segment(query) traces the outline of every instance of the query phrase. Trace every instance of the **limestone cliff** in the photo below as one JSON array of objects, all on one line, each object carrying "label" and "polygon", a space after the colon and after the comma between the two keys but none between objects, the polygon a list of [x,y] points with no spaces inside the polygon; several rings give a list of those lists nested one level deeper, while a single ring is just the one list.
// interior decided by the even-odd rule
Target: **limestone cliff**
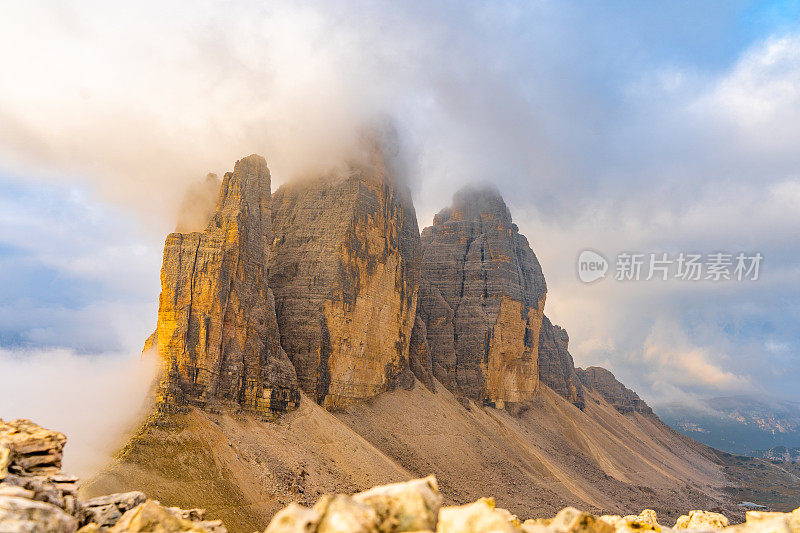
[{"label": "limestone cliff", "polygon": [[165,243],[157,328],[147,345],[156,345],[164,368],[161,392],[168,404],[212,401],[238,405],[252,411],[266,414],[296,397],[293,391],[296,385],[295,371],[281,347],[272,293],[267,284],[265,253],[271,238],[270,176],[265,159],[252,155],[237,162],[233,172],[224,176],[215,211],[203,232],[169,234]]},{"label": "limestone cliff", "polygon": [[408,361],[418,293],[420,244],[415,212],[407,188],[395,182],[383,164],[379,161],[323,178],[287,184],[276,191],[272,201],[272,239],[268,254],[270,285],[275,292],[277,315],[283,347],[296,368],[300,385],[319,402],[331,408],[343,405],[350,399],[370,397],[395,386],[400,379],[410,377]]},{"label": "limestone cliff", "polygon": [[435,377],[451,389],[474,399],[498,406],[523,401],[531,397],[538,385],[538,346],[547,286],[540,265],[524,236],[520,235],[501,196],[494,188],[463,189],[454,196],[452,207],[443,210],[435,216],[433,225],[422,232],[423,258],[422,264],[423,286],[420,291],[419,313],[426,326],[426,338]]},{"label": "limestone cliff", "polygon": [[541,382],[548,386],[561,396],[583,410],[585,404],[582,384],[576,372],[573,359],[568,350],[569,337],[564,329],[551,323],[547,316],[544,316],[540,331],[539,346],[539,374]]},{"label": "limestone cliff", "polygon": [[585,388],[593,390],[598,393],[619,412],[624,414],[636,412],[648,415],[653,415],[652,409],[633,391],[629,389],[619,382],[611,372],[601,367],[592,366],[585,369],[576,369],[577,374]]}]

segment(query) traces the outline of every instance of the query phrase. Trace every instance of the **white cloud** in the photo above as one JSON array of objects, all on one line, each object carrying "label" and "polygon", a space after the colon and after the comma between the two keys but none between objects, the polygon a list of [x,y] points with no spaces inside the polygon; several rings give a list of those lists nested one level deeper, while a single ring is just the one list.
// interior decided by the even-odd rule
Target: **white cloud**
[{"label": "white cloud", "polygon": [[[730,64],[708,68],[671,59],[659,62],[644,45],[653,33],[661,40],[692,31],[686,19],[703,20],[702,34],[725,17],[621,11],[620,18],[596,16],[591,7],[548,3],[494,5],[367,2],[194,3],[190,10],[175,2],[49,4],[17,3],[0,18],[0,59],[6,74],[0,78],[0,164],[23,176],[89,182],[103,197],[132,207],[157,229],[141,239],[129,223],[117,225],[102,211],[75,220],[44,217],[6,201],[0,210],[4,241],[28,250],[37,262],[73,277],[102,279],[107,286],[140,292],[126,317],[154,302],[158,289],[158,258],[173,208],[188,181],[230,170],[235,159],[252,152],[265,154],[276,179],[331,164],[351,149],[355,130],[377,115],[388,114],[396,119],[408,151],[407,171],[417,183],[417,211],[424,226],[461,183],[477,179],[496,182],[509,200],[516,219],[542,261],[550,288],[547,313],[569,331],[577,364],[608,363],[623,381],[647,397],[686,391],[680,373],[663,373],[654,381],[651,369],[665,357],[679,370],[703,375],[692,386],[716,390],[736,376],[749,375],[757,385],[772,363],[784,365],[786,380],[800,373],[789,358],[763,362],[764,336],[797,347],[790,333],[800,314],[791,302],[798,298],[796,228],[800,226],[800,36],[773,36],[752,45]],[[761,251],[765,257],[763,278],[755,285],[649,283],[581,285],[574,276],[574,256],[588,246],[612,256],[619,251]],[[74,329],[72,343],[103,304],[87,305],[82,319],[68,317],[69,309],[5,306],[2,312],[29,322],[54,317],[36,336],[49,342]],[[671,323],[686,344],[677,351],[651,337],[657,324]],[[97,207],[96,197],[79,195],[67,201]],[[698,53],[720,41],[712,36],[693,51]],[[640,364],[646,343],[651,342],[649,365]],[[86,227],[113,229],[83,237]],[[139,325],[128,328],[127,339],[141,335]],[[45,211],[58,203],[30,202]],[[154,320],[151,311],[137,323]],[[704,332],[691,325],[707,322]],[[132,349],[142,340],[122,343]]]},{"label": "white cloud", "polygon": [[664,320],[659,320],[654,325],[644,344],[642,356],[650,365],[650,373],[654,381],[667,381],[690,388],[698,385],[712,389],[727,391],[735,390],[739,392],[750,387],[747,379],[723,368],[726,358],[724,354],[714,353],[713,348],[698,346],[692,343],[678,324]]},{"label": "white cloud", "polygon": [[0,417],[6,420],[21,418],[31,419],[44,427],[62,432],[68,437],[64,458],[64,470],[84,477],[93,473],[107,462],[123,440],[126,433],[132,431],[142,413],[155,371],[154,359],[105,353],[86,356],[65,349],[12,351],[0,348],[0,373],[4,383],[0,391]]}]

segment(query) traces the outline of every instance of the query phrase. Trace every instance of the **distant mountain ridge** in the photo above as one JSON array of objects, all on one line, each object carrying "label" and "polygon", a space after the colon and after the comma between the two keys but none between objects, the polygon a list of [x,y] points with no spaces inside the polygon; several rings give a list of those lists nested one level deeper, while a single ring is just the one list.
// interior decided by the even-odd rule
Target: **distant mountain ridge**
[{"label": "distant mountain ridge", "polygon": [[774,461],[787,462],[800,462],[800,447],[795,447],[778,446],[765,450],[759,450],[755,452],[755,456],[758,457]]},{"label": "distant mountain ridge", "polygon": [[779,446],[790,447],[800,447],[800,403],[741,395],[708,399],[701,404],[693,406],[675,403],[657,407],[656,411],[665,422],[682,433],[704,443],[719,449],[734,453],[758,456],[761,451]]}]

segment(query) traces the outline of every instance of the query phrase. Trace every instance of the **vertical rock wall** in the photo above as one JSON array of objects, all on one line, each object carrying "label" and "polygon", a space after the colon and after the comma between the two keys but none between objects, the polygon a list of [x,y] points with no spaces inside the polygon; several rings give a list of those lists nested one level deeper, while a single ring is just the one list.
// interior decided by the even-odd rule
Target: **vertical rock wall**
[{"label": "vertical rock wall", "polygon": [[[167,404],[219,402],[266,414],[292,407],[299,399],[298,386],[329,409],[412,382],[411,373],[433,391],[435,380],[458,393],[496,407],[523,402],[535,394],[540,380],[581,409],[584,404],[584,387],[596,390],[623,411],[650,409],[602,369],[575,370],[566,333],[543,316],[547,288],[538,260],[514,223],[500,194],[492,188],[465,189],[455,194],[452,206],[439,212],[420,238],[410,192],[389,173],[380,150],[375,149],[371,161],[322,178],[288,183],[272,195],[270,174],[264,159],[255,155],[241,159],[223,179],[216,207],[204,231],[169,234],[165,244],[157,329],[146,345],[156,346],[164,366],[161,393]],[[211,177],[203,190],[212,190]]]},{"label": "vertical rock wall", "polygon": [[576,369],[577,374],[585,388],[596,391],[619,412],[625,414],[637,412],[646,415],[653,415],[653,411],[648,404],[641,399],[636,393],[618,381],[610,371],[601,367],[592,366],[585,369]]},{"label": "vertical rock wall", "polygon": [[393,182],[381,165],[354,168],[346,174],[283,186],[274,194],[272,227],[274,238],[269,254],[270,285],[275,291],[278,321],[284,348],[294,364],[302,388],[327,407],[334,408],[352,399],[370,397],[393,386],[408,369],[409,348],[417,301],[420,247],[416,216],[407,189]]},{"label": "vertical rock wall", "polygon": [[295,371],[281,347],[272,293],[267,284],[265,257],[266,243],[271,242],[270,176],[265,159],[252,155],[237,162],[233,172],[225,175],[214,214],[203,232],[169,234],[165,242],[157,330],[147,344],[156,344],[164,369],[165,380],[161,390],[170,404],[190,400],[203,402],[214,401],[238,405],[256,412],[267,413],[274,396],[291,400],[291,392],[296,386]]},{"label": "vertical rock wall", "polygon": [[423,231],[422,287],[418,312],[426,327],[428,349],[431,356],[434,375],[448,387],[474,399],[499,406],[526,400],[535,392],[538,384],[538,346],[547,286],[539,263],[524,236],[520,235],[500,194],[495,189],[465,189],[455,195],[452,207],[437,213],[432,226]]},{"label": "vertical rock wall", "polygon": [[539,373],[541,381],[563,397],[581,409],[585,406],[583,387],[575,369],[573,359],[568,350],[569,337],[564,329],[551,323],[545,315],[540,332],[539,349]]}]

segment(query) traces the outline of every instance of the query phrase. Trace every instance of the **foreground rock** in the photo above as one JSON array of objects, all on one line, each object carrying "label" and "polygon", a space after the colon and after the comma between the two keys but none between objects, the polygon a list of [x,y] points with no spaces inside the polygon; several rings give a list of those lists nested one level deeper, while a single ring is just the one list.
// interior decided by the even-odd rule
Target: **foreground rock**
[{"label": "foreground rock", "polygon": [[296,504],[292,504],[277,514],[266,529],[266,533],[294,533],[307,532],[330,533],[349,532],[380,533],[423,531],[430,531],[436,528],[442,500],[435,477],[431,476],[427,478],[381,486],[350,496],[345,495],[323,496],[313,508],[309,509]]},{"label": "foreground rock", "polygon": [[66,437],[60,433],[45,429],[27,420],[15,420],[8,422],[0,421],[0,533],[74,533],[80,528],[81,533],[104,532],[160,532],[227,533],[221,521],[205,521],[205,511],[201,509],[166,508],[156,501],[147,499],[142,492],[118,493],[82,501],[77,498],[77,478],[63,474],[60,470]]},{"label": "foreground rock", "polygon": [[659,524],[656,512],[647,508],[637,515],[610,515],[596,516],[571,507],[564,508],[553,518],[530,519],[523,521],[505,509],[497,508],[493,499],[483,498],[466,505],[443,507],[435,478],[431,477],[377,487],[351,496],[341,495],[322,497],[312,509],[292,504],[277,514],[264,533],[322,533],[345,532],[386,533],[420,531],[443,533],[640,533],[649,532],[666,533],[675,530],[694,532],[757,533],[800,533],[800,508],[790,513],[749,511],[745,524],[730,526],[727,518],[719,513],[696,510],[680,517],[672,528]]},{"label": "foreground rock", "polygon": [[62,463],[63,449],[66,439],[64,435],[55,431],[47,430],[27,420],[16,420],[5,423],[0,419],[0,479],[4,478],[8,472],[19,472],[23,471],[33,474],[45,474],[59,471]]}]

